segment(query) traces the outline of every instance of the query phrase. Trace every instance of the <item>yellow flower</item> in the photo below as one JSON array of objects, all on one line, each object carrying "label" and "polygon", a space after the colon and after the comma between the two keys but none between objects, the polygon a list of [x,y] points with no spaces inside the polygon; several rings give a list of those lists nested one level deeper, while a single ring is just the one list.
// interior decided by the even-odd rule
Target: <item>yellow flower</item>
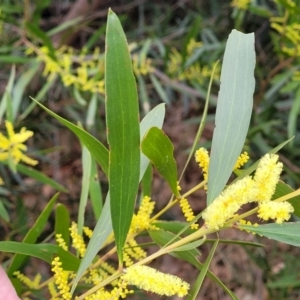
[{"label": "yellow flower", "polygon": [[19,272],[21,271],[16,271],[12,274],[14,275],[23,283],[28,287],[31,289],[38,289],[41,279],[41,274],[38,273],[35,277],[34,280],[32,280],[25,275],[21,273]]},{"label": "yellow flower", "polygon": [[123,280],[127,281],[129,285],[134,285],[141,289],[152,292],[162,295],[170,296],[177,295],[180,297],[187,295],[190,285],[186,282],[185,282],[178,277],[169,274],[165,274],[147,266],[131,266],[125,270],[125,274],[122,276]]},{"label": "yellow flower", "polygon": [[249,156],[247,152],[245,150],[245,152],[241,154],[238,158],[234,167],[234,170],[239,169],[247,163],[249,159]]},{"label": "yellow flower", "polygon": [[258,217],[262,219],[268,221],[266,220],[272,219],[276,221],[276,223],[280,224],[284,222],[289,220],[291,214],[294,210],[293,206],[288,202],[286,201],[282,202],[270,201],[264,201],[259,204],[258,215]]},{"label": "yellow flower", "polygon": [[[188,223],[189,222],[193,220],[195,216],[189,203],[188,204],[188,200],[186,198],[182,198],[180,201],[180,206],[185,217]],[[199,225],[197,224],[192,224],[191,227],[193,229],[198,229]]]},{"label": "yellow flower", "polygon": [[56,241],[57,243],[59,247],[60,247],[66,251],[68,251],[68,246],[67,246],[65,241],[62,237],[62,234],[57,234],[55,235]]},{"label": "yellow flower", "polygon": [[132,258],[136,259],[134,260],[139,260],[146,257],[147,255],[147,254],[142,248],[138,246],[137,242],[133,239],[130,239],[126,244],[123,250],[124,260],[125,264],[127,267],[132,265],[133,263]]},{"label": "yellow flower", "polygon": [[224,225],[226,221],[233,217],[235,213],[239,210],[242,205],[247,203],[253,201],[254,191],[253,189],[254,183],[250,176],[246,176],[246,177],[242,179],[227,187],[207,208],[204,212],[202,216],[205,221],[205,223],[208,228],[218,230]]},{"label": "yellow flower", "polygon": [[72,240],[72,245],[79,253],[81,257],[83,257],[85,253],[86,249],[86,246],[82,236],[78,234],[77,224],[74,222],[73,221],[70,229],[70,233]]},{"label": "yellow flower", "polygon": [[35,134],[31,131],[27,131],[25,127],[21,128],[20,133],[15,133],[12,123],[8,121],[5,121],[5,125],[8,133],[8,138],[1,133],[0,134],[0,161],[4,161],[11,158],[16,166],[20,161],[22,161],[30,165],[35,165],[39,162],[33,159],[32,159],[24,154],[23,151],[27,151],[27,147],[23,143],[28,139]]},{"label": "yellow flower", "polygon": [[278,183],[279,179],[281,173],[284,165],[280,162],[278,162],[278,155],[274,154],[267,154],[262,157],[256,170],[254,178],[256,193],[254,200],[259,201],[269,201],[274,193],[275,192],[276,184]]},{"label": "yellow flower", "polygon": [[65,272],[61,266],[62,264],[59,258],[60,257],[55,257],[52,262],[52,269],[51,269],[54,274],[55,283],[57,286],[61,294],[62,298],[66,300],[70,300],[72,296],[71,297],[70,289],[68,285],[68,280],[70,272],[66,271]]},{"label": "yellow flower", "polygon": [[208,149],[206,149],[202,147],[196,151],[195,154],[195,158],[196,162],[198,162],[200,168],[202,168],[203,176],[206,181],[208,178],[209,159],[209,154],[207,150]]},{"label": "yellow flower", "polygon": [[151,199],[150,197],[146,196],[145,195],[141,203],[138,213],[133,215],[133,217],[130,229],[130,233],[135,233],[144,230],[151,229],[155,229],[155,226],[151,225],[150,220],[150,215],[152,214],[154,207],[155,203]]}]

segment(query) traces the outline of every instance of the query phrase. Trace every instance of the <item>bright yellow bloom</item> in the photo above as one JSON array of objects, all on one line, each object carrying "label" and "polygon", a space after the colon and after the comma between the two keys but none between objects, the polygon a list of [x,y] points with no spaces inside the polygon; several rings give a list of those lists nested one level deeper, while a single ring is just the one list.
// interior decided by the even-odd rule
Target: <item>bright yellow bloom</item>
[{"label": "bright yellow bloom", "polygon": [[249,156],[247,152],[245,151],[244,153],[240,154],[240,156],[238,158],[234,167],[234,170],[239,169],[247,163],[249,159]]},{"label": "bright yellow bloom", "polygon": [[150,224],[150,216],[153,212],[155,203],[151,199],[150,197],[146,196],[145,195],[141,203],[138,213],[133,215],[132,221],[130,229],[130,233],[135,233],[143,230],[152,229],[150,230],[156,229],[156,227]]},{"label": "bright yellow bloom", "polygon": [[15,276],[23,283],[28,287],[31,289],[38,289],[41,279],[41,274],[38,273],[35,277],[34,280],[32,280],[25,275],[21,273],[19,272],[21,271],[16,271],[12,274]]},{"label": "bright yellow bloom", "polygon": [[254,183],[250,176],[247,176],[242,179],[227,187],[207,208],[204,212],[202,216],[205,221],[206,226],[211,229],[220,229],[224,225],[226,221],[233,217],[236,212],[240,209],[243,204],[253,201],[254,191],[253,187]]},{"label": "bright yellow bloom", "polygon": [[146,257],[147,255],[147,254],[142,248],[138,246],[137,242],[133,239],[131,239],[131,240],[127,242],[123,250],[124,260],[126,266],[128,267],[132,265],[133,263],[132,258],[138,261],[139,260]]},{"label": "bright yellow bloom", "polygon": [[86,249],[86,246],[82,236],[78,234],[78,231],[77,224],[74,222],[73,221],[70,229],[70,233],[72,240],[72,245],[79,253],[81,257],[83,257],[85,253]]},{"label": "bright yellow bloom", "polygon": [[259,204],[258,215],[258,217],[262,219],[268,221],[266,220],[272,219],[276,221],[276,223],[280,224],[290,219],[291,213],[293,213],[294,209],[292,205],[288,202],[286,201],[282,202],[270,201],[264,201]]},{"label": "bright yellow bloom", "polygon": [[93,232],[89,227],[85,226],[83,227],[83,231],[87,237],[91,238],[93,233]]},{"label": "bright yellow bloom", "polygon": [[55,237],[56,237],[56,241],[59,247],[60,247],[66,251],[68,251],[68,248],[65,241],[62,237],[62,234],[56,234]]},{"label": "bright yellow bloom", "polygon": [[256,193],[254,200],[259,201],[269,201],[274,193],[275,189],[280,177],[283,168],[283,164],[280,162],[278,162],[278,155],[274,154],[267,154],[262,157],[256,170],[254,178]]},{"label": "bright yellow bloom", "polygon": [[[180,201],[180,206],[185,217],[187,221],[188,222],[192,221],[195,217],[195,216],[189,203],[187,199],[186,198],[182,198]],[[195,223],[191,225],[192,230],[193,229],[198,229],[199,225]]]},{"label": "bright yellow bloom", "polygon": [[25,127],[21,128],[20,133],[15,133],[12,123],[8,121],[5,121],[5,125],[8,133],[8,137],[6,137],[0,132],[0,161],[9,160],[7,159],[11,158],[16,166],[20,161],[22,161],[30,165],[35,165],[39,162],[33,159],[22,153],[28,149],[23,143],[28,139],[35,134],[31,131],[27,131]]},{"label": "bright yellow bloom", "polygon": [[66,271],[65,272],[61,266],[62,264],[59,258],[60,257],[55,257],[52,262],[52,269],[51,269],[54,274],[55,283],[57,286],[63,299],[68,300],[70,300],[72,296],[71,297],[70,289],[68,285],[68,280],[70,272]]},{"label": "bright yellow bloom", "polygon": [[195,158],[196,162],[198,162],[200,168],[202,168],[203,176],[206,181],[208,178],[209,158],[210,160],[208,150],[202,147],[195,152]]},{"label": "bright yellow bloom", "polygon": [[141,289],[152,292],[162,295],[170,296],[177,295],[180,297],[187,295],[189,288],[189,284],[178,277],[169,274],[165,274],[147,266],[133,266],[126,269],[123,276],[123,280],[127,281],[129,285],[134,285]]}]

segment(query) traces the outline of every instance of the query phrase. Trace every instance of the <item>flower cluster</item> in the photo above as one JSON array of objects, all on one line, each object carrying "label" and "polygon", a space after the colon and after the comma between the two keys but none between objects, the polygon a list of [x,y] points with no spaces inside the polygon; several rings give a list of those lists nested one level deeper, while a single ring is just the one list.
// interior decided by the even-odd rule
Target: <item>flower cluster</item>
[{"label": "flower cluster", "polygon": [[32,280],[23,274],[18,271],[16,271],[12,274],[15,276],[23,283],[28,287],[31,289],[38,289],[41,279],[41,274],[38,273],[33,280]]},{"label": "flower cluster", "polygon": [[251,0],[234,0],[229,4],[233,7],[235,7],[241,10],[247,10],[248,7],[251,2]]},{"label": "flower cluster", "polygon": [[180,297],[187,295],[189,288],[189,284],[185,282],[179,278],[173,275],[167,274],[162,273],[154,269],[147,266],[140,266],[136,265],[138,266],[133,266],[126,269],[122,279],[130,285],[134,285],[144,290],[156,293],[160,295],[164,295],[169,296],[177,295]]},{"label": "flower cluster", "polygon": [[26,145],[24,145],[24,142],[33,136],[34,132],[27,130],[24,126],[19,133],[15,133],[12,122],[5,120],[5,124],[8,136],[8,137],[4,136],[0,131],[0,161],[5,161],[11,158],[14,164],[16,165],[21,161],[33,166],[39,162],[24,154],[23,151],[26,151],[27,149]]},{"label": "flower cluster", "polygon": [[[195,216],[189,203],[187,199],[186,198],[182,198],[179,203],[185,217],[187,221],[188,222],[192,221],[195,217]],[[191,225],[191,229],[198,229],[199,225],[194,223],[194,224]]]},{"label": "flower cluster", "polygon": [[243,205],[254,201],[258,203],[258,215],[261,219],[266,220],[273,219],[279,224],[289,219],[293,209],[292,205],[288,202],[281,202],[271,201],[283,167],[282,163],[278,162],[278,155],[272,154],[266,154],[260,161],[256,171],[254,177],[247,176],[227,187],[208,207],[202,216],[205,221],[206,227],[217,230],[224,226],[227,221],[231,219],[234,215],[241,207]]},{"label": "flower cluster", "polygon": [[152,229],[150,230],[156,229],[156,227],[155,226],[151,224],[150,220],[151,218],[150,217],[154,209],[154,205],[155,205],[154,201],[152,201],[150,197],[146,196],[144,196],[140,205],[138,213],[133,215],[129,233],[135,233],[144,230]]},{"label": "flower cluster", "polygon": [[52,269],[51,269],[54,274],[55,284],[56,284],[63,299],[69,300],[72,298],[68,284],[68,280],[70,272],[63,270],[61,261],[60,261],[59,257],[55,257],[52,262]]}]

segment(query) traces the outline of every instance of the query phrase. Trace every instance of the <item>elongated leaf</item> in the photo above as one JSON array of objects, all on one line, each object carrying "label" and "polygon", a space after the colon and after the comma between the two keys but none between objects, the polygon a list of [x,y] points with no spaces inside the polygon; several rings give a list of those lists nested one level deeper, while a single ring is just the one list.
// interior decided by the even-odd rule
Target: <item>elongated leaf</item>
[{"label": "elongated leaf", "polygon": [[[296,134],[297,126],[297,122],[300,110],[300,87],[298,87],[298,88],[295,95],[289,115],[288,122],[288,127],[287,129],[288,133],[288,137],[291,137],[295,135]],[[292,140],[289,146],[292,147],[293,147],[293,142]]]},{"label": "elongated leaf", "polygon": [[92,162],[90,153],[89,152],[86,147],[82,146],[82,161],[83,171],[82,178],[81,191],[79,207],[78,216],[78,233],[80,234],[82,233],[82,229],[84,225],[84,218],[85,210],[88,198],[89,191],[89,187],[91,171],[91,166]]},{"label": "elongated leaf", "polygon": [[43,173],[25,165],[19,164],[16,167],[17,171],[30,177],[33,178],[42,183],[50,185],[52,187],[58,191],[68,193],[68,190],[57,182],[49,177]]},{"label": "elongated leaf", "polygon": [[239,225],[240,228],[250,231],[277,241],[295,246],[300,247],[300,222],[287,222],[289,223],[278,224],[274,223],[263,225],[261,225],[257,227],[250,225]]},{"label": "elongated leaf", "polygon": [[255,83],[253,72],[255,64],[254,34],[244,34],[237,31],[233,30],[229,36],[226,47],[221,75],[221,83],[216,114],[216,126],[213,136],[208,176],[208,189],[207,204],[209,205],[222,191],[232,172],[235,163],[242,150],[249,126],[253,103],[253,95]]},{"label": "elongated leaf", "polygon": [[[58,195],[59,194],[55,194],[52,198],[47,205],[34,224],[23,239],[23,243],[25,243],[34,244],[37,240],[37,239],[41,234],[47,222],[53,207],[57,199]],[[24,261],[26,257],[26,256],[18,254],[16,254],[13,258],[9,268],[8,271],[8,275],[12,275],[14,271],[18,270]]]},{"label": "elongated leaf", "polygon": [[[276,199],[288,194],[294,191],[290,186],[281,181],[280,180],[276,187],[275,193],[273,194],[272,199]],[[288,200],[292,205],[294,209],[293,215],[294,214],[300,218],[300,196],[296,196]]]},{"label": "elongated leaf", "polygon": [[60,203],[56,206],[55,215],[55,234],[61,234],[63,239],[68,247],[70,243],[70,233],[69,229],[71,224],[70,220],[70,216],[69,211],[66,206]]},{"label": "elongated leaf", "polygon": [[216,240],[206,260],[200,273],[187,298],[189,300],[195,300],[201,288],[201,287],[206,275],[207,275],[209,266],[212,260],[213,256],[215,252],[219,241],[217,240]]},{"label": "elongated leaf", "polygon": [[[103,209],[95,227],[93,233],[92,237],[88,245],[85,255],[82,260],[80,266],[78,270],[72,286],[71,291],[74,292],[77,284],[83,274],[89,266],[97,254],[104,244],[108,237],[112,231],[112,227],[110,205],[110,201],[109,192],[108,192]],[[142,121],[140,125],[141,138],[143,135],[143,133],[153,126],[162,126],[165,114],[165,104],[160,104],[151,110],[145,117]],[[149,160],[141,152],[141,163],[140,178],[143,178],[145,172],[149,164]]]},{"label": "elongated leaf", "polygon": [[177,188],[177,167],[176,162],[173,156],[174,147],[169,139],[162,130],[156,127],[152,127],[147,133],[144,138],[141,145],[142,152],[147,156],[156,168],[161,175],[168,183],[174,195],[179,196]]},{"label": "elongated leaf", "polygon": [[202,240],[198,240],[184,245],[176,248],[173,251],[175,252],[191,250],[196,248],[203,244],[205,241],[205,239],[200,239]]},{"label": "elongated leaf", "polygon": [[122,251],[130,225],[134,210],[135,201],[139,183],[140,163],[140,148],[139,113],[136,84],[133,74],[131,59],[125,35],[119,20],[113,11],[109,10],[108,15],[106,38],[105,77],[106,101],[106,114],[107,132],[109,147],[109,181],[111,204],[111,210],[112,222],[120,264],[124,261]]},{"label": "elongated leaf", "polygon": [[0,251],[2,252],[15,253],[21,256],[29,256],[38,258],[43,260],[50,264],[53,259],[55,255],[60,257],[64,270],[75,271],[77,270],[81,259],[76,258],[74,255],[69,252],[65,251],[60,247],[55,245],[49,244],[31,244],[18,242],[8,241],[2,241],[0,244]]},{"label": "elongated leaf", "polygon": [[12,95],[12,119],[15,120],[21,104],[22,98],[24,94],[24,92],[27,86],[32,80],[32,79],[38,70],[41,64],[40,62],[36,62],[32,64],[31,64],[27,71],[21,74],[21,75],[18,79],[14,87]]},{"label": "elongated leaf", "polygon": [[10,217],[5,206],[4,205],[2,200],[0,198],[0,219],[5,220],[3,221],[8,222],[10,221]]},{"label": "elongated leaf", "polygon": [[79,138],[82,144],[84,144],[101,167],[103,171],[107,176],[108,174],[108,151],[106,147],[99,141],[94,137],[84,130],[78,126],[75,125],[61,117],[56,114],[34,99],[30,98],[34,101],[42,108],[51,115],[68,128]]}]

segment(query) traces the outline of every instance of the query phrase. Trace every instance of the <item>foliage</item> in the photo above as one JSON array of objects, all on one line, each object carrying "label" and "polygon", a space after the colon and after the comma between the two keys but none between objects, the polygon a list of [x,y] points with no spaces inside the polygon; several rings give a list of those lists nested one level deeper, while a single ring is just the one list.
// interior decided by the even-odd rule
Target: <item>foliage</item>
[{"label": "foliage", "polygon": [[[272,4],[238,0],[222,4],[209,4],[213,17],[208,17],[200,7],[183,4],[188,13],[183,18],[177,5],[141,3],[139,7],[142,16],[151,11],[160,21],[150,25],[141,17],[137,31],[133,20],[127,35],[132,42],[127,43],[121,24],[126,24],[130,18],[120,14],[120,19],[110,10],[108,15],[105,44],[101,37],[106,29],[104,25],[96,27],[79,17],[46,30],[41,24],[45,10],[51,7],[51,1],[36,1],[31,12],[28,0],[23,6],[11,0],[0,5],[1,56],[0,61],[5,71],[5,88],[0,105],[0,119],[5,121],[8,137],[1,134],[2,175],[8,167],[14,180],[4,176],[3,194],[16,200],[22,197],[18,190],[13,189],[14,181],[24,183],[19,172],[59,191],[67,192],[64,187],[38,170],[22,165],[21,161],[33,166],[37,161],[22,153],[28,149],[23,143],[35,132],[36,136],[53,122],[48,117],[38,118],[42,126],[34,126],[30,121],[25,129],[23,123],[41,113],[42,109],[75,134],[81,143],[83,171],[78,211],[70,212],[65,204],[58,204],[55,210],[55,224],[51,234],[44,241],[43,234],[58,195],[51,198],[39,217],[22,237],[22,242],[15,242],[13,233],[0,244],[0,249],[7,254],[5,264],[19,294],[24,298],[43,294],[43,297],[71,299],[75,294],[80,299],[104,299],[129,297],[134,292],[128,285],[163,295],[196,298],[207,275],[233,299],[238,298],[209,268],[218,245],[230,241],[208,240],[208,236],[223,229],[241,230],[299,247],[300,239],[297,220],[300,216],[299,191],[293,189],[299,182],[299,169],[292,164],[299,159],[299,135],[297,131],[300,98],[299,77],[299,46],[298,1],[276,1]],[[197,105],[198,111],[203,111],[198,132],[186,163],[186,167],[198,146],[195,157],[203,173],[203,181],[188,191],[182,192],[172,142],[162,130],[165,109],[164,105],[156,105],[159,99],[170,106],[175,96],[180,97],[184,106]],[[189,263],[199,271],[198,279],[190,284],[170,274],[164,274],[146,265],[156,258],[168,254]],[[248,32],[253,31],[251,18],[257,18],[260,30],[267,21],[272,29],[266,33],[266,39],[272,46],[270,53],[266,53],[267,44],[262,35],[256,37],[256,47],[262,49],[258,54],[256,73],[257,83],[254,106],[255,113],[251,117],[254,87],[254,35],[233,30],[225,43],[233,24],[236,29]],[[151,194],[152,171],[153,166],[168,184],[173,196],[157,213]],[[46,280],[38,274],[31,280],[20,272],[27,262],[27,256],[34,256],[51,265],[53,276]],[[57,43],[56,36],[84,25],[94,32],[78,49],[70,45]],[[207,208],[196,215],[190,206],[188,197],[199,189],[207,190]],[[215,122],[216,128],[211,142],[207,143],[211,151],[198,147],[206,119]],[[295,286],[295,277],[288,279],[285,274],[267,285],[269,289],[280,289],[286,298],[288,282]],[[163,222],[164,214],[175,206],[179,206],[186,221]],[[213,26],[224,7],[232,11],[231,20],[224,28]],[[8,228],[11,206],[8,201],[0,199],[0,218]],[[55,100],[71,97],[76,100],[69,105],[60,105],[63,101],[44,106],[42,102],[54,96]],[[215,242],[203,264],[199,257],[202,245]],[[103,203],[98,166],[109,186]],[[96,224],[93,230],[87,226],[90,197]],[[147,241],[158,246],[158,250],[151,255],[147,254],[147,244],[141,243],[146,235]],[[26,232],[27,221],[21,218],[10,227]],[[23,205],[20,200],[15,213],[21,217]],[[36,152],[35,157],[42,161],[47,161],[42,152]],[[258,216],[259,223],[252,224],[253,216]],[[216,62],[224,54],[222,66]],[[157,8],[164,9],[166,13],[159,15]],[[287,143],[279,156],[275,153]],[[100,111],[105,108],[106,121]],[[245,170],[240,169],[251,158]],[[228,178],[236,178],[227,186]],[[31,85],[37,81],[38,90]],[[76,214],[77,222],[70,223]],[[276,223],[262,224],[262,220]],[[113,257],[116,252],[118,256],[117,262]],[[21,133],[14,133],[19,126]],[[177,18],[171,17],[176,10]],[[240,244],[244,241],[231,241]]]}]

